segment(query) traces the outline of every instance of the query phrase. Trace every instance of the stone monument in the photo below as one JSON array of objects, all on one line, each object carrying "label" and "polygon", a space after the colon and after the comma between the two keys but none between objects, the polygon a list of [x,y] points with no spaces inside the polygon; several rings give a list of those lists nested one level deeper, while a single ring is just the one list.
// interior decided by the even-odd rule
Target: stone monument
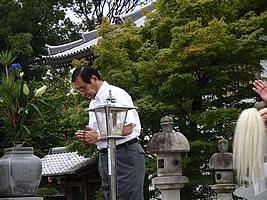
[{"label": "stone monument", "polygon": [[209,161],[209,170],[214,171],[215,179],[215,185],[212,185],[211,189],[217,193],[217,199],[220,200],[232,200],[232,194],[235,189],[235,184],[233,184],[233,177],[234,179],[233,170],[233,157],[232,153],[227,152],[228,150],[228,140],[224,139],[222,139],[218,141],[219,153],[217,153],[213,154]]},{"label": "stone monument", "polygon": [[180,200],[180,189],[184,187],[184,184],[188,182],[188,178],[182,175],[182,170],[181,153],[185,152],[189,152],[190,148],[188,141],[182,133],[173,131],[173,118],[166,116],[161,119],[162,132],[155,133],[149,142],[147,146],[147,151],[150,153],[156,154],[157,158],[157,177],[153,178],[152,183],[154,185],[161,191],[162,200]]}]

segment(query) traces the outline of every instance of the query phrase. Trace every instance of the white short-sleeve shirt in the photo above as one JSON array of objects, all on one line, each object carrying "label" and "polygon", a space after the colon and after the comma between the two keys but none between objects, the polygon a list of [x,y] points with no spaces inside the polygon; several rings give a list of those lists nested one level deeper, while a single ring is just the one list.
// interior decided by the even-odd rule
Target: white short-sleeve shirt
[{"label": "white short-sleeve shirt", "polygon": [[[132,107],[134,106],[131,98],[129,94],[124,90],[118,87],[111,85],[110,85],[105,81],[103,81],[103,83],[96,95],[94,99],[92,99],[89,105],[89,109],[95,108],[95,107],[105,103],[107,98],[109,96],[109,92],[111,89],[112,96],[116,98],[116,103],[127,106]],[[128,124],[132,124],[133,126],[133,131],[130,135],[126,135],[124,139],[117,140],[116,143],[118,145],[137,137],[140,135],[141,127],[139,116],[136,110],[132,109],[128,111],[126,121],[126,125]],[[93,112],[89,112],[89,126],[99,132],[99,131],[95,115]],[[100,141],[96,143],[98,149],[108,148],[107,147],[107,142],[103,141]]]}]

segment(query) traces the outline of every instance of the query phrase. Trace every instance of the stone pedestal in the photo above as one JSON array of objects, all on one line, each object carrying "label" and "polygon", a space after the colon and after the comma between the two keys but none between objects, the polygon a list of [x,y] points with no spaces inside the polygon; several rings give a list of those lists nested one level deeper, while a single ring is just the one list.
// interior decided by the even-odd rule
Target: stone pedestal
[{"label": "stone pedestal", "polygon": [[233,157],[232,153],[227,152],[228,150],[228,140],[224,139],[222,139],[218,141],[219,153],[214,153],[209,161],[209,170],[214,171],[215,179],[215,184],[211,186],[211,189],[217,193],[217,200],[231,200],[233,199],[232,194],[234,191],[236,186],[233,183],[233,179],[234,175],[233,170]]},{"label": "stone pedestal", "polygon": [[164,200],[180,200],[180,189],[184,187],[184,184],[188,182],[188,178],[184,176],[171,176],[169,177],[156,177],[152,179],[152,184],[156,186],[161,192],[161,199]]},{"label": "stone pedestal", "polygon": [[43,200],[43,197],[5,197],[1,198],[0,196],[0,200]]},{"label": "stone pedestal", "polygon": [[236,186],[234,185],[236,184],[214,184],[216,185],[212,185],[211,189],[217,193],[218,194],[217,196],[217,200],[232,200],[233,198],[232,199],[232,194],[234,191]]}]

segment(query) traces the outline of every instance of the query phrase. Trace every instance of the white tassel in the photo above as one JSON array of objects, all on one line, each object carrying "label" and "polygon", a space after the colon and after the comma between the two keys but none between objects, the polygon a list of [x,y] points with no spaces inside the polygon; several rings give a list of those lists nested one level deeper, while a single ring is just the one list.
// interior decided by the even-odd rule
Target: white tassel
[{"label": "white tassel", "polygon": [[266,131],[264,123],[264,120],[259,112],[254,108],[244,110],[239,117],[236,125],[234,138],[233,149],[233,161],[234,169],[236,169],[238,183],[242,185],[252,183],[250,182],[256,183],[256,182],[264,180],[263,166],[265,145]]}]

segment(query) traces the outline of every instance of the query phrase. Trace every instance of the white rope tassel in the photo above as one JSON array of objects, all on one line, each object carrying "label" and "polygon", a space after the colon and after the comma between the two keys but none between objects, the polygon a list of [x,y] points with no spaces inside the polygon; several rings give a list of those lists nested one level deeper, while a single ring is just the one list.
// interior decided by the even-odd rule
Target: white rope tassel
[{"label": "white rope tassel", "polygon": [[251,108],[243,111],[240,115],[237,122],[235,129],[234,141],[233,146],[233,161],[234,169],[236,169],[237,175],[237,179],[238,183],[242,185],[244,184],[253,182],[254,183],[264,180],[263,166],[264,158],[265,141],[266,135],[266,130],[264,124],[264,120],[259,112],[255,108]]}]

